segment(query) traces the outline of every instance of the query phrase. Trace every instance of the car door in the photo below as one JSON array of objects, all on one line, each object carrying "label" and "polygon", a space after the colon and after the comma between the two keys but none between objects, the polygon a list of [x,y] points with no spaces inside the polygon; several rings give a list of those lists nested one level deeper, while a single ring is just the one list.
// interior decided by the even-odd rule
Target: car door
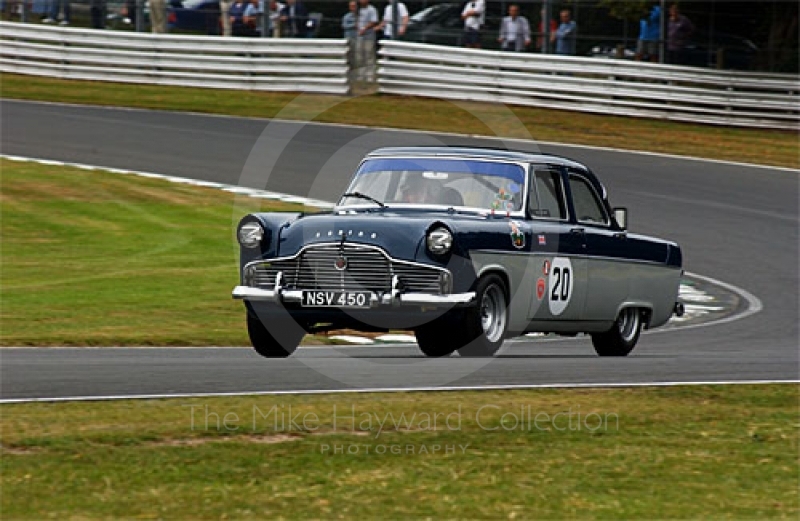
[{"label": "car door", "polygon": [[584,238],[588,277],[583,319],[592,321],[616,319],[617,308],[628,296],[633,267],[628,264],[626,251],[627,247],[625,233],[612,229],[611,220],[600,196],[592,183],[578,171],[572,169],[568,174],[568,179],[575,220],[573,231]]},{"label": "car door", "polygon": [[556,167],[532,167],[529,200],[529,212],[532,231],[532,266],[530,270],[533,287],[529,316],[530,320],[563,321],[581,321],[586,293],[587,275],[584,234],[576,232],[570,221],[563,172]]}]

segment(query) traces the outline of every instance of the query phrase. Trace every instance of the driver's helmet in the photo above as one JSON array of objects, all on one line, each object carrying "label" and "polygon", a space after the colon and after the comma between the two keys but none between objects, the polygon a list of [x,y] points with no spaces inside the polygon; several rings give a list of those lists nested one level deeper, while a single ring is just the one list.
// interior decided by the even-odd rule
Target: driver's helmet
[{"label": "driver's helmet", "polygon": [[419,174],[408,174],[401,190],[401,199],[403,203],[420,204],[433,204],[437,202],[438,195],[441,189],[440,183],[436,180],[427,179]]}]

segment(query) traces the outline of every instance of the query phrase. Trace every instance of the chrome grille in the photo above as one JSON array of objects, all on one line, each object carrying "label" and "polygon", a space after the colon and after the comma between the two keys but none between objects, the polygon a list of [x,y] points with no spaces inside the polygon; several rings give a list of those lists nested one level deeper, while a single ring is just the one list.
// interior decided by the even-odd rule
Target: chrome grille
[{"label": "chrome grille", "polygon": [[[370,291],[380,293],[390,291],[393,275],[399,276],[405,292],[441,293],[441,270],[390,260],[380,250],[353,245],[325,245],[308,248],[298,258],[257,264],[251,275],[253,285],[265,289],[273,289],[277,272],[283,272],[282,286],[292,289],[338,291]],[[342,254],[347,260],[346,268],[340,271],[335,268],[336,260]]]}]

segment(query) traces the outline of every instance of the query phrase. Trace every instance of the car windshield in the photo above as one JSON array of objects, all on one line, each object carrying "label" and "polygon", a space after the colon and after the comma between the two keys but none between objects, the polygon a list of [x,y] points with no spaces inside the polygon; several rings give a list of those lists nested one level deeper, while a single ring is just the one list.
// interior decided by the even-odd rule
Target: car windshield
[{"label": "car windshield", "polygon": [[471,209],[482,211],[515,212],[522,210],[525,178],[524,170],[519,164],[490,161],[429,158],[392,158],[367,160],[361,166],[346,193],[351,194],[357,193],[362,196],[345,196],[339,201],[340,206],[365,206],[374,205],[364,195],[390,206],[423,206]]}]

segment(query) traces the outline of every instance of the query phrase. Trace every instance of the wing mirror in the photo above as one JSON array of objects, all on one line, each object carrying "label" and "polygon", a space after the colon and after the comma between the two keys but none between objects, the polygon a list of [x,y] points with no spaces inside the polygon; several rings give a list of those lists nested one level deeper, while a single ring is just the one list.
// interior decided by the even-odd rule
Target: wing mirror
[{"label": "wing mirror", "polygon": [[613,209],[614,218],[619,227],[623,230],[628,230],[628,212],[627,208],[623,207],[618,207]]}]

